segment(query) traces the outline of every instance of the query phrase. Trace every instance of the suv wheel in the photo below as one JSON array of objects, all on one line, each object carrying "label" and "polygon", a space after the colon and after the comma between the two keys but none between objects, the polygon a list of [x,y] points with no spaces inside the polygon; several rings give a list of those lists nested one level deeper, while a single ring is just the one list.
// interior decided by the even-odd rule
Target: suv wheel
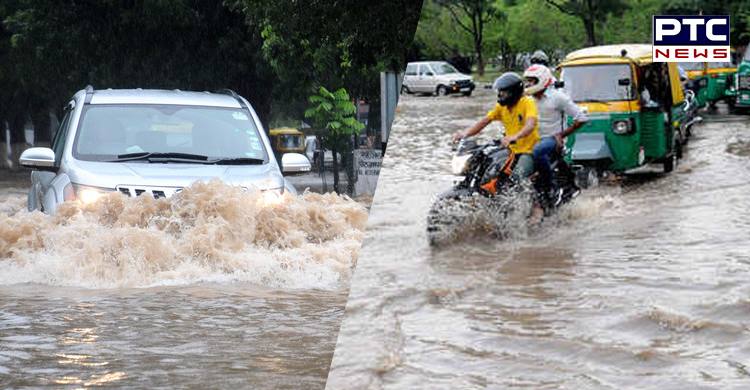
[{"label": "suv wheel", "polygon": [[440,85],[439,87],[438,85],[436,92],[438,96],[445,96],[448,94],[448,90],[446,86],[442,85]]},{"label": "suv wheel", "polygon": [[407,86],[406,85],[402,85],[400,93],[403,94],[411,94],[411,92]]}]

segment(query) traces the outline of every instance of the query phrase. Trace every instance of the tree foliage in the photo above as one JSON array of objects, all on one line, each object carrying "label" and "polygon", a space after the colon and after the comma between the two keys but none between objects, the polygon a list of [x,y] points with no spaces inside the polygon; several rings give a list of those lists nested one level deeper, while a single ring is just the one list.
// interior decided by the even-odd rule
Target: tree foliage
[{"label": "tree foliage", "polygon": [[3,0],[0,4],[0,68],[0,119],[22,124],[30,118],[44,117],[50,109],[58,110],[74,92],[89,84],[97,88],[154,88],[198,90],[233,89],[250,100],[263,122],[267,124],[274,117],[302,118],[307,98],[320,85],[346,88],[358,97],[377,98],[380,70],[403,68],[408,43],[412,38],[419,15],[420,1],[397,0],[367,4],[352,0],[306,1],[283,2],[264,0]]},{"label": "tree foliage", "polygon": [[546,0],[547,4],[566,14],[579,18],[583,24],[586,34],[586,45],[591,46],[597,45],[601,41],[598,37],[596,32],[599,26],[611,15],[620,15],[628,8],[628,3],[624,0]]},{"label": "tree foliage", "polygon": [[[310,106],[304,113],[305,117],[311,120],[315,127],[323,131],[323,141],[325,146],[332,151],[334,167],[334,188],[336,192],[340,192],[339,184],[337,152],[341,152],[347,159],[351,159],[351,144],[352,136],[358,135],[365,126],[355,118],[356,107],[348,93],[345,89],[341,88],[333,92],[321,86],[317,94],[311,95],[308,99]],[[348,192],[353,193],[353,184],[351,172],[349,172],[349,187]]]},{"label": "tree foliage", "polygon": [[471,41],[477,64],[477,70],[480,76],[484,74],[485,59],[484,52],[484,45],[485,31],[488,23],[494,19],[499,19],[504,16],[495,5],[495,2],[491,0],[435,0],[437,4],[444,8],[450,16],[452,21],[458,28],[461,32],[468,35]]},{"label": "tree foliage", "polygon": [[[523,65],[516,61],[521,54],[543,49],[554,61],[573,50],[592,45],[624,43],[651,43],[652,15],[667,14],[729,14],[731,18],[731,43],[741,51],[750,39],[750,0],[516,0],[495,0],[489,5],[504,18],[494,18],[487,24],[484,32],[482,52],[486,59],[498,59],[501,69],[517,68]],[[447,5],[447,1],[429,1],[425,2],[415,37],[414,47],[418,54],[412,59],[446,59],[458,53],[475,53],[474,43],[470,35],[457,24]]]}]

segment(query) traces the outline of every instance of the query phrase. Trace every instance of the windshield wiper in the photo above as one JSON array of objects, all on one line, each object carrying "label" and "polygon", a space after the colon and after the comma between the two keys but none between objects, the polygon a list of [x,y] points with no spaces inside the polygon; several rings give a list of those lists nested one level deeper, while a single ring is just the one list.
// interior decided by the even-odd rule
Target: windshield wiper
[{"label": "windshield wiper", "polygon": [[118,155],[117,159],[106,161],[109,162],[116,162],[131,161],[146,160],[151,161],[151,159],[166,159],[172,161],[178,162],[182,161],[187,162],[204,162],[208,160],[208,156],[195,154],[170,152],[165,153],[157,152],[138,152],[136,153],[131,153]]},{"label": "windshield wiper", "polygon": [[264,163],[265,161],[264,159],[243,157],[237,158],[223,158],[211,160],[204,162],[208,164],[227,165],[259,165]]}]

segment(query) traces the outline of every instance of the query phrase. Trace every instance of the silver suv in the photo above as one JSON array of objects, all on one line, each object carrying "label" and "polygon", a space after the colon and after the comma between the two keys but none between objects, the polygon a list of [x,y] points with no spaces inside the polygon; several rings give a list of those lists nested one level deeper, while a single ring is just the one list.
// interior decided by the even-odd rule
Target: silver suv
[{"label": "silver suv", "polygon": [[[296,192],[293,186],[284,178],[271,150],[269,141],[255,112],[247,100],[229,90],[216,93],[173,90],[98,90],[89,87],[76,93],[66,107],[64,116],[50,148],[32,147],[20,156],[20,165],[34,169],[31,175],[32,184],[28,196],[28,209],[52,213],[63,201],[76,200],[90,202],[107,192],[117,191],[128,196],[148,195],[158,198],[169,197],[194,182],[219,179],[228,184],[281,194],[285,191]],[[310,171],[309,161],[301,154],[287,153],[282,158],[284,172],[296,173]]]}]

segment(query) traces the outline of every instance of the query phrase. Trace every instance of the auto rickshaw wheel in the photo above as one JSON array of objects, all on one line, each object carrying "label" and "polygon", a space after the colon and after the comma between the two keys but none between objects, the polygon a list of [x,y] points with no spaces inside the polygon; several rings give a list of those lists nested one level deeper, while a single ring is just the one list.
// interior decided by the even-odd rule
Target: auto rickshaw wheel
[{"label": "auto rickshaw wheel", "polygon": [[596,168],[590,167],[585,167],[576,171],[574,180],[576,185],[577,186],[583,189],[592,188],[598,186],[599,180]]},{"label": "auto rickshaw wheel", "polygon": [[681,154],[681,151],[678,152],[679,144],[676,137],[673,137],[671,153],[665,157],[663,164],[664,173],[669,173],[673,171],[675,166],[677,165],[677,161],[679,157],[677,153]]}]

